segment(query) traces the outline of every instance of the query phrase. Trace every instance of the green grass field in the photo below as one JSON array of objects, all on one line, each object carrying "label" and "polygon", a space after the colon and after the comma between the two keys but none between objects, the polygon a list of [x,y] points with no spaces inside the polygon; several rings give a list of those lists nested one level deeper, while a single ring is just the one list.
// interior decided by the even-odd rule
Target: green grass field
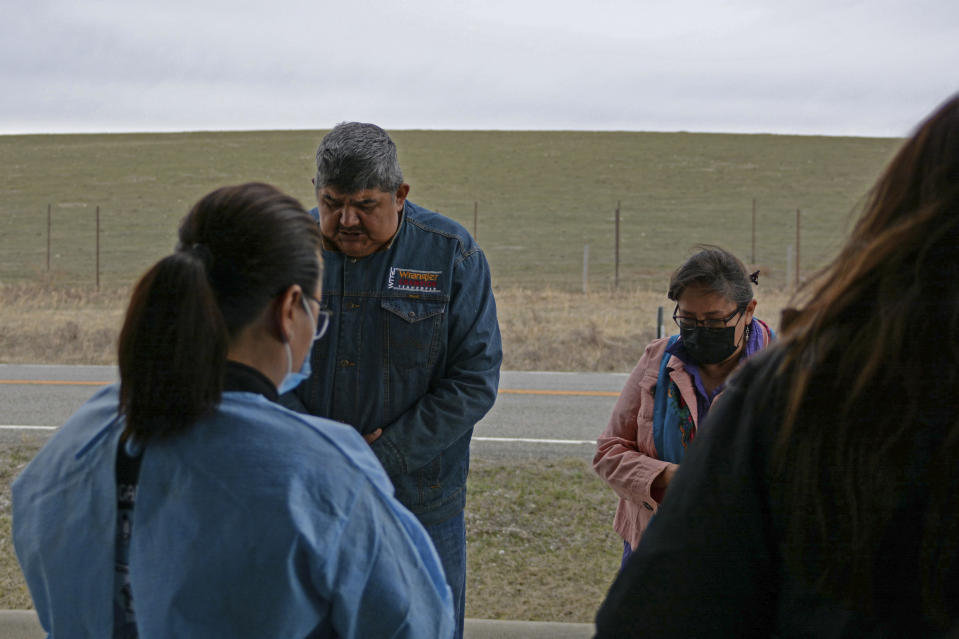
[{"label": "green grass field", "polygon": [[[496,286],[552,286],[563,291],[581,288],[584,245],[590,245],[590,287],[610,286],[614,268],[614,209],[621,200],[620,284],[642,288],[661,287],[663,278],[698,242],[718,243],[752,262],[752,200],[757,199],[756,261],[774,283],[784,284],[787,245],[795,243],[795,209],[801,209],[801,265],[804,273],[821,265],[837,248],[861,199],[902,140],[890,139],[673,133],[394,131],[413,201],[444,213],[473,228],[474,202],[478,203],[478,237],[489,257]],[[95,209],[101,207],[101,285],[126,286],[173,246],[176,225],[194,201],[217,186],[251,180],[269,181],[312,206],[312,157],[323,131],[270,131],[162,134],[0,136],[0,193],[0,282],[39,281],[67,284],[95,283]],[[48,203],[52,205],[51,270],[46,272]]]}]

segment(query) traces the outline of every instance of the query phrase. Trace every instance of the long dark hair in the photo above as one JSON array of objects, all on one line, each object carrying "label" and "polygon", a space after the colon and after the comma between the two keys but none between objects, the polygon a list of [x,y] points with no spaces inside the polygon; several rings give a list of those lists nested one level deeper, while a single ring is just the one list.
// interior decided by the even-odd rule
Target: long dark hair
[{"label": "long dark hair", "polygon": [[181,222],[177,250],[154,265],[135,286],[119,340],[120,410],[127,418],[123,438],[133,436],[138,442],[183,431],[220,402],[228,343],[276,297],[294,283],[312,293],[320,279],[321,267],[318,257],[320,238],[318,227],[299,202],[267,184],[249,183],[215,190],[201,199]]},{"label": "long dark hair", "polygon": [[781,345],[785,352],[781,370],[789,381],[785,397],[785,420],[776,445],[773,488],[783,501],[785,558],[792,569],[812,580],[822,592],[869,613],[877,613],[893,593],[880,591],[884,563],[894,559],[881,556],[880,548],[889,548],[890,523],[903,515],[903,503],[918,509],[914,539],[895,540],[904,555],[895,560],[911,562],[921,586],[917,594],[910,583],[895,585],[914,597],[927,619],[945,624],[958,596],[948,581],[956,575],[959,538],[959,257],[959,98],[958,94],[938,108],[903,145],[868,196],[863,212],[840,254],[800,294],[797,307],[783,312]]}]

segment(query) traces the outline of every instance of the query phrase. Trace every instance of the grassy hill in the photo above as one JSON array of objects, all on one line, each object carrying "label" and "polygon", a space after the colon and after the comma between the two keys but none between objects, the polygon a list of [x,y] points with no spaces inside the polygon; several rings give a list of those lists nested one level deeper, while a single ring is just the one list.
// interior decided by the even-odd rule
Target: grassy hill
[{"label": "grassy hill", "polygon": [[[473,230],[474,204],[478,207],[478,237],[490,260],[496,286],[550,286],[562,291],[581,289],[584,246],[588,244],[590,288],[611,285],[614,267],[614,210],[621,201],[620,283],[624,287],[661,290],[664,276],[682,260],[696,242],[716,243],[732,250],[745,260],[752,261],[752,201],[757,199],[756,263],[763,266],[772,283],[784,283],[787,245],[795,243],[796,208],[801,210],[801,267],[805,273],[819,266],[835,252],[863,195],[902,141],[897,139],[673,133],[443,131],[393,131],[413,201],[449,215]],[[63,284],[93,284],[95,276],[95,208],[101,207],[101,274],[103,286],[127,286],[154,261],[172,249],[177,223],[198,198],[219,185],[254,180],[271,182],[312,206],[312,156],[324,131],[267,131],[144,134],[0,136],[0,282],[42,281]],[[46,272],[47,204],[52,210],[51,271]]]}]

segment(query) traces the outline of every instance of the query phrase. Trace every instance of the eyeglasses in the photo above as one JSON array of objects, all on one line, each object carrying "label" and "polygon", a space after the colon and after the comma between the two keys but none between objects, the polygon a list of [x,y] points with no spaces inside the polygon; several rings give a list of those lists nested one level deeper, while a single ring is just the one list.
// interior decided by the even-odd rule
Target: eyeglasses
[{"label": "eyeglasses", "polygon": [[322,309],[322,305],[320,301],[311,295],[304,293],[304,305],[311,319],[313,319],[313,314],[305,299],[308,299],[316,303],[318,307],[316,322],[316,328],[313,339],[314,342],[322,338],[328,330],[332,313],[328,310]]},{"label": "eyeglasses", "polygon": [[678,309],[678,303],[672,317],[674,321],[680,329],[691,329],[700,326],[713,329],[719,329],[726,328],[729,321],[745,312],[745,307],[739,307],[729,315],[723,318],[711,318],[703,320],[699,320],[694,317],[683,316],[677,315]]}]

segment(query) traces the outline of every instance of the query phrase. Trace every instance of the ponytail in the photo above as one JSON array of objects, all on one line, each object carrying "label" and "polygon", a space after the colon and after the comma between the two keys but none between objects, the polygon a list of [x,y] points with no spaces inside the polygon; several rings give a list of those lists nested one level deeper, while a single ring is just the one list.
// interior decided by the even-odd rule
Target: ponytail
[{"label": "ponytail", "polygon": [[227,326],[208,278],[208,251],[200,245],[193,250],[179,251],[163,259],[147,272],[135,287],[119,339],[118,354],[120,377],[120,412],[127,418],[123,439],[132,437],[142,443],[153,437],[163,437],[189,428],[198,418],[211,412],[220,401],[228,342]]},{"label": "ponytail", "polygon": [[297,200],[264,183],[249,183],[218,188],[199,200],[180,224],[178,250],[152,267],[135,287],[119,340],[118,355],[121,382],[119,409],[127,420],[123,438],[133,437],[139,442],[184,431],[205,415],[212,413],[220,402],[229,344],[264,311],[279,293],[296,283],[305,291],[315,290],[323,269],[317,255],[321,245],[319,227]]}]

